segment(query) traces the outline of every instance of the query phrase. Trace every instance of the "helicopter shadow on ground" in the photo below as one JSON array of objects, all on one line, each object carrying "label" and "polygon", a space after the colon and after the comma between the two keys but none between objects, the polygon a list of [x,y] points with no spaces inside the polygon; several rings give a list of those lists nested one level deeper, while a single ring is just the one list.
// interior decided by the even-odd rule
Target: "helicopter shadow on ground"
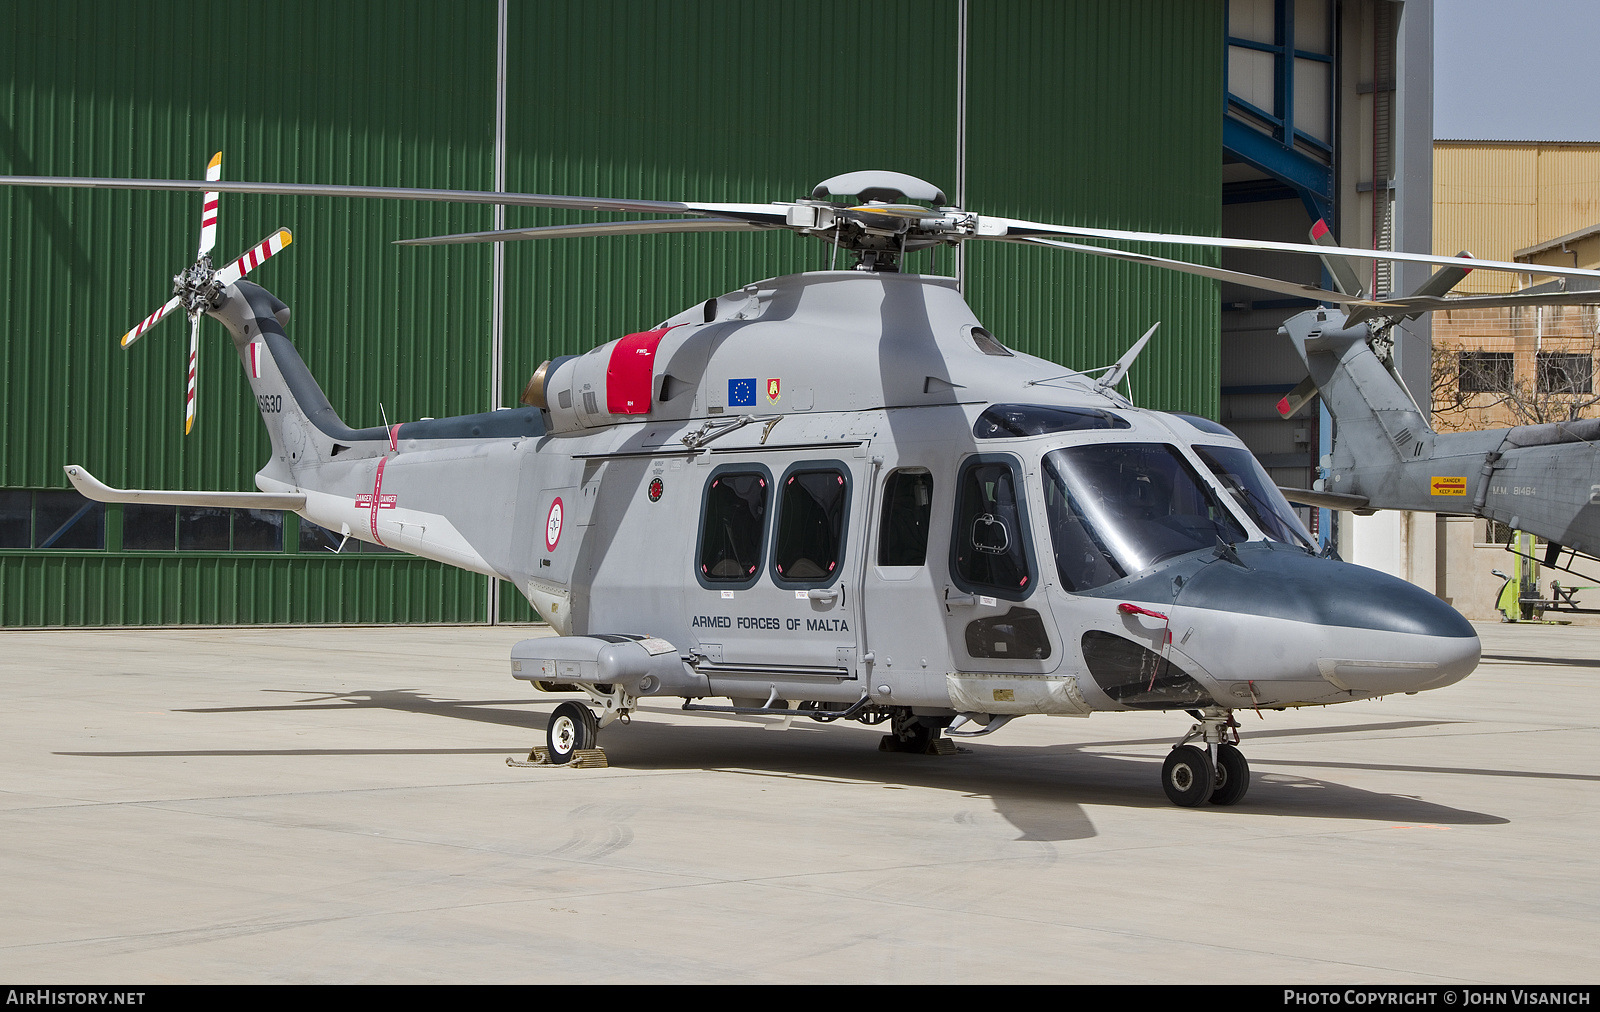
[{"label": "helicopter shadow on ground", "polygon": [[1550,665],[1592,667],[1600,667],[1600,659],[1588,658],[1560,657],[1502,654],[1481,654],[1480,663],[1507,663],[1537,665]]},{"label": "helicopter shadow on ground", "polygon": [[[714,771],[792,779],[821,779],[891,788],[919,787],[969,799],[984,798],[1020,833],[1019,840],[1061,842],[1098,835],[1085,806],[1164,809],[1170,806],[1159,785],[1160,758],[1171,742],[1166,739],[1115,740],[1044,746],[1010,746],[977,742],[963,743],[961,755],[927,756],[877,752],[881,732],[864,727],[829,728],[798,719],[789,730],[777,731],[766,718],[733,718],[676,727],[648,720],[648,714],[680,715],[676,707],[650,706],[628,725],[612,724],[601,736],[612,769],[660,772]],[[488,723],[523,731],[525,744],[504,748],[194,749],[190,750],[63,752],[55,754],[99,758],[318,755],[506,755],[542,742],[546,716],[537,699],[448,699],[405,688],[332,693],[264,689],[302,697],[289,702],[250,706],[186,708],[175,712],[197,714],[379,710],[439,716]],[[1435,804],[1413,797],[1371,792],[1319,777],[1280,773],[1256,770],[1249,797],[1229,811],[1249,814],[1449,825],[1507,824],[1502,817]],[[1350,768],[1462,774],[1556,776],[1505,771],[1307,761],[1272,761],[1272,767]],[[1260,737],[1392,731],[1444,722],[1413,721],[1260,733]],[[1149,745],[1152,755],[1104,752]],[[953,806],[950,818],[962,818],[962,806]]]},{"label": "helicopter shadow on ground", "polygon": [[[1107,754],[1099,750],[1119,745],[1099,742],[1034,747],[962,742],[962,755],[925,756],[875,752],[876,738],[865,733],[841,734],[822,729],[796,735],[794,730],[777,734],[754,728],[740,734],[637,723],[604,743],[612,765],[635,769],[728,768],[777,776],[823,777],[904,787],[920,787],[991,799],[997,812],[1022,833],[1018,839],[1060,841],[1096,835],[1084,806],[1165,809],[1171,807],[1159,784],[1160,763],[1171,740],[1150,741],[1154,755]],[[1312,776],[1257,771],[1247,800],[1228,811],[1285,817],[1310,817],[1446,825],[1507,824],[1505,818],[1426,802],[1418,798],[1373,792]]]}]

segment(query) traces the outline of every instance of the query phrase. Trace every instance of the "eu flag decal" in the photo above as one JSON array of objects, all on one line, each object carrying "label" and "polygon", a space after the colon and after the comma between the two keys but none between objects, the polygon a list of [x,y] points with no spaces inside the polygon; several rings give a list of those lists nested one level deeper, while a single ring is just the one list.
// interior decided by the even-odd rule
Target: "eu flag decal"
[{"label": "eu flag decal", "polygon": [[756,378],[729,379],[728,400],[730,406],[752,406],[756,405],[757,383]]}]

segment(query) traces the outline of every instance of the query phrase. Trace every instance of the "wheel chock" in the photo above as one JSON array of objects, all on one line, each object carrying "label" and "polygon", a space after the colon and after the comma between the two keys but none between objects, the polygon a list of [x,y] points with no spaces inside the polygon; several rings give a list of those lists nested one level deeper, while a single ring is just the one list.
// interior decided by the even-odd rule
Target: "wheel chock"
[{"label": "wheel chock", "polygon": [[571,760],[565,764],[555,764],[550,761],[548,747],[537,744],[530,752],[526,761],[507,757],[506,764],[511,767],[548,767],[563,765],[573,768],[608,768],[609,764],[603,748],[583,749],[575,750]]}]

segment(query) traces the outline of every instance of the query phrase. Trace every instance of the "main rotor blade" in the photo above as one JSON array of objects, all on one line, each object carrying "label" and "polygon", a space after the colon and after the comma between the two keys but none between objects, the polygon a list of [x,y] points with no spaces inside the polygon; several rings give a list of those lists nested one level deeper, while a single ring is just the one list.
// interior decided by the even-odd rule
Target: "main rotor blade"
[{"label": "main rotor blade", "polygon": [[[1473,258],[1445,257],[1423,254],[1225,237],[1212,237],[1067,226],[980,215],[976,239],[1019,239],[1055,235],[1116,240],[1294,253],[1322,256],[1332,254],[1359,259],[1422,263],[1458,268],[1482,269],[1513,273],[1557,275],[1600,279],[1600,271],[1544,265],[1483,260]],[[1337,301],[1350,301],[1350,296],[1340,295]]]},{"label": "main rotor blade", "polygon": [[1523,307],[1546,305],[1559,306],[1600,304],[1600,290],[1540,293],[1521,293],[1466,295],[1453,297],[1431,296],[1411,296],[1391,301],[1405,307],[1420,306],[1430,310],[1472,308]]},{"label": "main rotor blade", "polygon": [[292,234],[287,228],[280,228],[244,253],[233,262],[217,271],[216,280],[224,287],[239,280],[266,260],[292,243]]},{"label": "main rotor blade", "polygon": [[[202,228],[198,256],[204,256],[215,246],[217,231],[219,193],[214,190],[206,190],[203,195]],[[221,174],[221,160],[222,154],[219,150],[212,158],[207,167],[206,176],[208,183],[220,182]]]},{"label": "main rotor blade", "polygon": [[627,212],[775,217],[780,224],[785,218],[784,205],[729,203],[688,204],[683,202],[464,190],[318,184],[265,183],[244,181],[202,181],[53,176],[0,176],[0,185],[36,186],[150,191],[209,192],[289,196],[388,199]]},{"label": "main rotor blade", "polygon": [[180,297],[174,296],[165,304],[138,324],[121,338],[121,346],[125,348],[142,336],[149,328],[169,314],[181,304]]},{"label": "main rotor blade", "polygon": [[778,226],[729,218],[689,218],[676,219],[637,220],[501,230],[396,240],[397,245],[431,245],[500,242],[530,239],[551,239],[605,235],[629,235],[739,231],[766,231]]},{"label": "main rotor blade", "polygon": [[[1600,290],[1562,292],[1487,294],[1449,297],[1421,295],[1398,297],[1388,300],[1388,304],[1405,312],[1404,318],[1413,319],[1426,312],[1513,307],[1600,305]],[[1368,319],[1395,315],[1380,309],[1360,308],[1350,314],[1348,325],[1353,325]]]},{"label": "main rotor blade", "polygon": [[1324,290],[1314,285],[1301,284],[1126,251],[1042,238],[1001,239],[1005,241],[1049,246],[1231,282],[1250,287],[1282,294],[1341,304],[1380,308],[1387,307],[1390,303],[1357,298],[1338,292]]}]

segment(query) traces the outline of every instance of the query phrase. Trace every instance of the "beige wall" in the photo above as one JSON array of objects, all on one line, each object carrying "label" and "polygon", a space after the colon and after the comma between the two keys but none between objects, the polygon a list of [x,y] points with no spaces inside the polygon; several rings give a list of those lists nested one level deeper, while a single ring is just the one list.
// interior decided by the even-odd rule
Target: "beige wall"
[{"label": "beige wall", "polygon": [[[1434,354],[1438,360],[1432,393],[1435,430],[1444,432],[1494,428],[1540,421],[1566,420],[1568,404],[1576,398],[1537,393],[1536,366],[1538,352],[1595,355],[1600,327],[1600,306],[1549,306],[1525,308],[1474,309],[1436,312],[1433,317]],[[1480,393],[1458,395],[1453,364],[1456,354],[1464,350],[1514,353],[1514,383],[1519,387],[1517,411],[1503,394]],[[1577,395],[1581,416],[1593,416],[1592,396]]]},{"label": "beige wall", "polygon": [[[1600,224],[1600,143],[1537,143],[1438,141],[1434,147],[1434,253],[1448,256],[1466,249],[1481,258],[1509,261],[1517,250]],[[1526,285],[1521,275],[1474,271],[1455,291],[1459,293],[1509,292]],[[1545,262],[1570,264],[1570,254]]]},{"label": "beige wall", "polygon": [[[1465,250],[1485,259],[1511,261],[1516,251],[1600,225],[1600,143],[1518,143],[1443,141],[1434,146],[1434,251],[1446,256]],[[1463,349],[1514,353],[1514,381],[1536,392],[1523,395],[1524,403],[1545,410],[1561,406],[1538,403],[1534,364],[1538,351],[1595,354],[1600,313],[1595,307],[1547,307],[1540,309],[1484,309],[1434,313],[1431,321],[1435,352],[1447,365]],[[1471,620],[1497,620],[1495,603],[1502,582],[1492,570],[1509,570],[1513,559],[1502,546],[1486,544],[1487,523],[1476,517],[1439,517],[1434,535],[1437,566],[1434,590]],[[1533,420],[1511,409],[1502,396],[1487,393],[1457,396],[1453,377],[1448,369],[1435,371],[1434,424],[1442,432],[1509,426]],[[1562,266],[1600,267],[1600,236],[1591,236],[1534,256],[1533,261]],[[1476,271],[1455,290],[1460,294],[1514,291],[1549,278]],[[1552,578],[1567,584],[1588,582],[1548,569],[1540,574],[1539,587],[1547,596]],[[1549,615],[1550,619],[1600,625],[1600,616]],[[1600,589],[1578,595],[1583,605],[1600,608]],[[1593,406],[1582,409],[1583,416],[1596,414]]]}]

